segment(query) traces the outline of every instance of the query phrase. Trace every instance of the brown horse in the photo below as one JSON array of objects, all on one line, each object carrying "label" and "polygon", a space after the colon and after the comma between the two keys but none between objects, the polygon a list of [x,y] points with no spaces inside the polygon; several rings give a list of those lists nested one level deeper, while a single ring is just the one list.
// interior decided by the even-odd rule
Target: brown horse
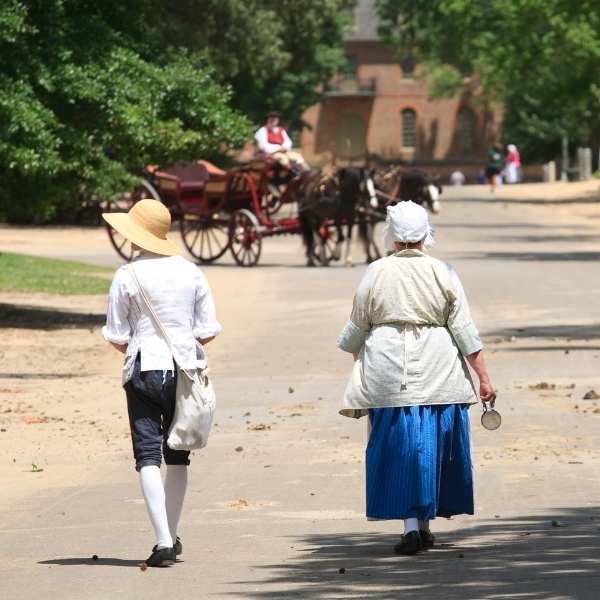
[{"label": "brown horse", "polygon": [[[322,242],[320,250],[316,249],[318,236],[324,226],[329,229],[327,223],[332,223],[336,234],[335,247],[330,258],[338,261],[341,257],[341,246],[346,241],[345,264],[352,265],[351,250],[352,231],[354,224],[358,221],[360,238],[363,242],[368,262],[379,257],[378,250],[373,258],[371,252],[373,245],[371,230],[368,225],[366,211],[370,202],[377,203],[377,199],[374,195],[374,188],[370,172],[365,169],[349,167],[336,169],[333,173],[312,181],[307,185],[304,195],[299,204],[299,215],[301,230],[305,247],[308,266],[315,266],[315,259],[324,264],[328,264],[329,260],[319,254],[326,250]],[[344,236],[344,224],[347,228]]]},{"label": "brown horse", "polygon": [[382,212],[389,203],[410,200],[426,207],[433,213],[440,212],[440,204],[439,199],[442,189],[431,177],[421,170],[395,165],[376,171],[373,177],[379,200],[379,207]]}]

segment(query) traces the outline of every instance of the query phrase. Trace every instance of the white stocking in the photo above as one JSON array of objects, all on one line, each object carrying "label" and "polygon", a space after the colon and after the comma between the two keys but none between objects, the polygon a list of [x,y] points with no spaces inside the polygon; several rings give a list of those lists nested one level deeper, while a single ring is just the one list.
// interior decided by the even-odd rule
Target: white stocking
[{"label": "white stocking", "polygon": [[165,503],[165,492],[162,481],[159,467],[154,465],[149,465],[141,468],[139,474],[141,487],[150,519],[157,539],[157,544],[158,548],[167,548],[173,546],[173,542],[170,534]]},{"label": "white stocking", "polygon": [[187,465],[168,465],[165,481],[166,508],[170,533],[174,544],[177,536],[177,530],[187,486],[187,482],[188,470]]},{"label": "white stocking", "polygon": [[404,535],[406,535],[413,531],[418,531],[419,527],[419,522],[417,518],[409,518],[404,520],[404,528],[405,526]]}]

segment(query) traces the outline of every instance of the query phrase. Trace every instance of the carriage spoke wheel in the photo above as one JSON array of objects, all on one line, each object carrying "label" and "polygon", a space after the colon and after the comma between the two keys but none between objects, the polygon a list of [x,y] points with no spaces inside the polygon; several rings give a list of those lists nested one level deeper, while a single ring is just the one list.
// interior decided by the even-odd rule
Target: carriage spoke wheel
[{"label": "carriage spoke wheel", "polygon": [[186,248],[193,257],[201,263],[209,263],[214,261],[221,257],[227,250],[229,246],[229,234],[228,221],[220,214],[215,214],[207,216],[203,216],[191,214],[184,214],[180,221],[180,230],[182,239]]},{"label": "carriage spoke wheel", "polygon": [[[130,192],[119,193],[105,203],[102,212],[128,212],[137,201],[146,198],[151,198],[160,201],[162,201],[156,189],[148,182],[144,180]],[[117,252],[124,260],[129,261],[133,258],[133,251],[131,245],[128,240],[117,231],[105,222],[106,229],[111,243]]]},{"label": "carriage spoke wheel", "polygon": [[262,243],[262,237],[258,221],[253,213],[245,209],[241,209],[234,212],[231,217],[229,227],[230,248],[235,261],[239,266],[250,267],[256,265],[260,258]]},{"label": "carriage spoke wheel", "polygon": [[333,224],[323,223],[317,232],[316,243],[313,252],[315,260],[319,262],[323,266],[328,266],[332,260],[339,260],[339,255],[337,255],[338,241],[338,237],[337,230]]},{"label": "carriage spoke wheel", "polygon": [[[104,222],[111,244],[119,255],[126,261],[130,261],[133,257],[133,250],[131,245],[126,238],[106,222]],[[118,194],[106,203],[103,212],[128,212],[135,202],[142,198],[136,198],[135,191],[132,193],[126,193]]]}]

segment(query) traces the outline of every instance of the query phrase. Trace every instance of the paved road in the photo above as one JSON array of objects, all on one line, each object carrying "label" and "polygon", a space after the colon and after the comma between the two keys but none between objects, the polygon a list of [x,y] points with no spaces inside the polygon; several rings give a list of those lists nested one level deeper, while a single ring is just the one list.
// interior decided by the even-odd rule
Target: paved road
[{"label": "paved road", "polygon": [[[298,240],[266,240],[262,267],[244,271],[225,265],[205,269],[216,294],[225,333],[212,350],[211,359],[221,407],[209,448],[195,457],[183,524],[184,560],[172,569],[140,571],[136,566],[151,546],[150,531],[127,451],[92,460],[86,476],[26,498],[4,517],[0,547],[0,597],[24,599],[55,596],[65,600],[170,597],[265,599],[335,599],[350,598],[594,600],[600,597],[600,451],[598,444],[600,409],[581,396],[592,387],[600,391],[600,267],[600,212],[594,207],[537,207],[456,199],[445,202],[444,211],[436,220],[438,244],[433,253],[453,263],[460,273],[487,344],[489,363],[504,420],[501,430],[491,433],[480,428],[476,406],[472,412],[477,515],[435,522],[441,547],[416,558],[396,558],[389,551],[401,532],[400,524],[365,521],[363,456],[366,425],[336,415],[351,360],[335,349],[335,338],[349,312],[352,294],[364,268],[301,269]],[[51,254],[112,262],[92,231],[89,250],[53,246]],[[97,398],[113,411],[122,407],[117,391],[114,398]],[[73,461],[82,460],[74,446]],[[264,423],[266,430],[250,429]]]}]

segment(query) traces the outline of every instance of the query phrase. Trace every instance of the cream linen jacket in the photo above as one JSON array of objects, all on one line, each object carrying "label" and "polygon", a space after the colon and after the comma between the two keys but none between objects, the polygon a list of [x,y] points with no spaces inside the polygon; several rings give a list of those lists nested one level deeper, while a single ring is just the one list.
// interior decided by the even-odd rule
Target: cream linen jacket
[{"label": "cream linen jacket", "polygon": [[367,414],[369,408],[477,402],[477,395],[464,357],[482,349],[479,333],[471,317],[465,293],[456,272],[448,265],[419,251],[409,249],[381,259],[369,266],[356,292],[351,316],[338,339],[338,347],[346,352],[359,353],[344,395],[342,415],[358,418]]}]

